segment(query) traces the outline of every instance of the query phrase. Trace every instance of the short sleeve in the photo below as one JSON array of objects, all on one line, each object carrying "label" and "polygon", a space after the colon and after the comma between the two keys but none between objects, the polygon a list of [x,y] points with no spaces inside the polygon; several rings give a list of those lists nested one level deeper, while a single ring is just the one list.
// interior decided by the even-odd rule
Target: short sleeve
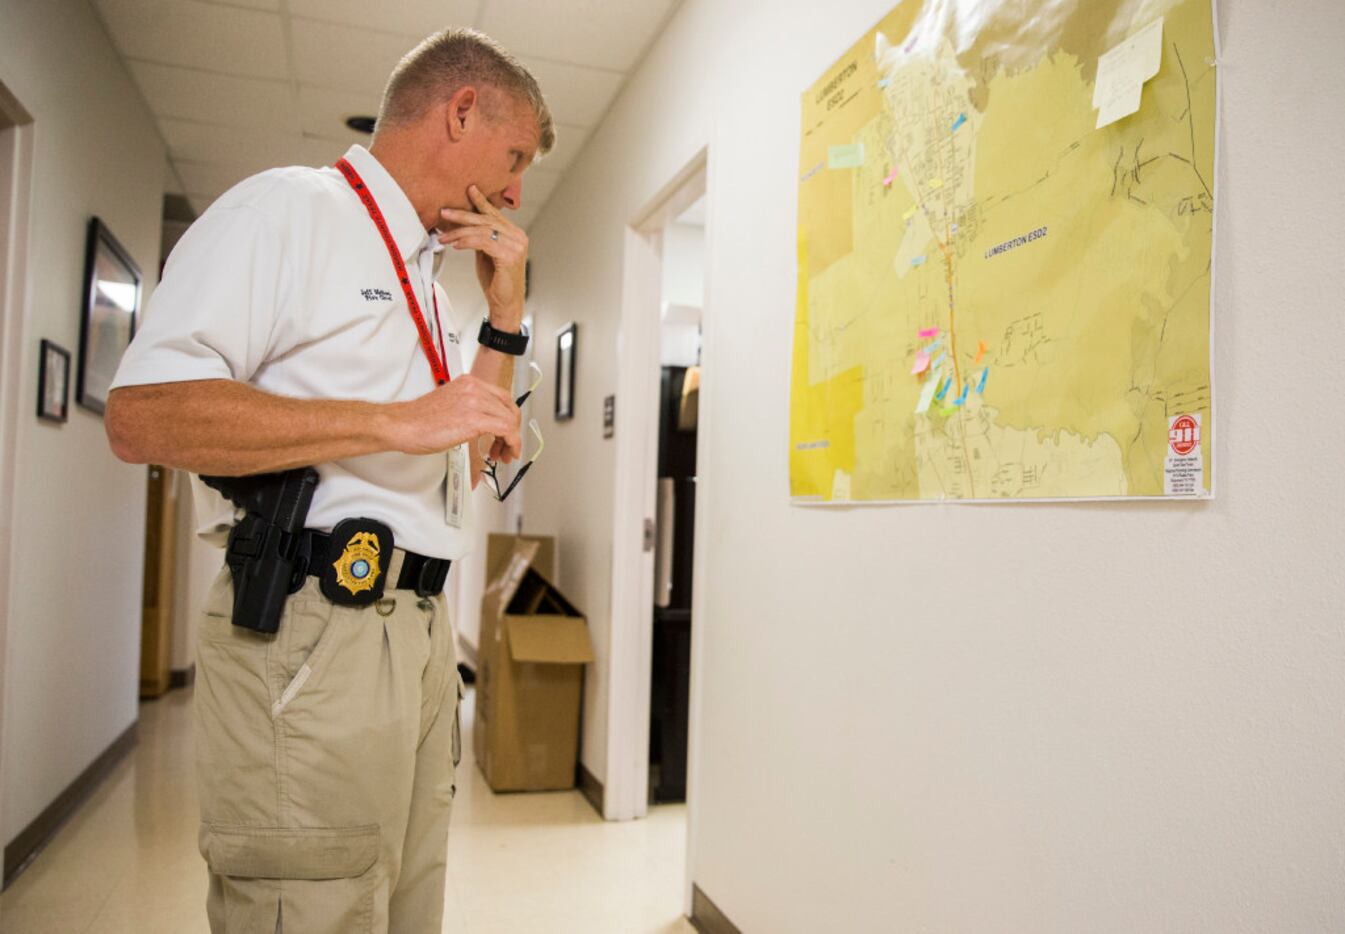
[{"label": "short sleeve", "polygon": [[270,355],[277,322],[287,313],[293,285],[283,240],[275,220],[247,204],[216,205],[207,210],[184,234],[167,261],[161,281],[151,296],[137,331],[121,363],[112,387],[213,379],[249,380]]}]

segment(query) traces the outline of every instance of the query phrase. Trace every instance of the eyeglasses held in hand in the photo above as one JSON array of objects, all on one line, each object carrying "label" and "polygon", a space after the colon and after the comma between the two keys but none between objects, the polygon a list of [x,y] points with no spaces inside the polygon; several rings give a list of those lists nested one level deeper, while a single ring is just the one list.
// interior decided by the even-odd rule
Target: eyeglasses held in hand
[{"label": "eyeglasses held in hand", "polygon": [[[537,420],[531,419],[528,426],[536,439],[536,449],[507,486],[502,489],[497,471],[499,466],[498,462],[489,456],[488,450],[483,450],[483,444],[491,439],[484,437],[478,440],[478,452],[484,462],[483,478],[487,480],[497,500],[503,502],[518,485],[532,465],[540,456],[544,447],[544,443]],[[516,401],[516,405],[521,407],[541,383],[543,376],[540,366],[533,361],[529,366],[535,377],[529,387]]]},{"label": "eyeglasses held in hand", "polygon": [[498,501],[503,502],[518,485],[531,467],[541,455],[544,447],[544,443],[537,420],[531,419],[528,426],[536,439],[536,449],[509,483],[502,490],[497,472],[499,465],[497,461],[489,457],[484,457],[484,468],[482,476],[489,482],[492,491]]}]

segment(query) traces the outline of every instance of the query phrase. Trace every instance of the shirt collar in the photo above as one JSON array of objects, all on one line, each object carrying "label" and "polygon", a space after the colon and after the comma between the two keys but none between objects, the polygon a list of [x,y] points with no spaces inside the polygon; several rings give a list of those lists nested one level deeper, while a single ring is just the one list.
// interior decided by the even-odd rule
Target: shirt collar
[{"label": "shirt collar", "polygon": [[433,246],[443,247],[421,225],[417,212],[400,185],[373,155],[361,145],[355,144],[346,152],[345,157],[357,171],[376,201],[404,261],[412,261],[425,246],[428,238]]}]

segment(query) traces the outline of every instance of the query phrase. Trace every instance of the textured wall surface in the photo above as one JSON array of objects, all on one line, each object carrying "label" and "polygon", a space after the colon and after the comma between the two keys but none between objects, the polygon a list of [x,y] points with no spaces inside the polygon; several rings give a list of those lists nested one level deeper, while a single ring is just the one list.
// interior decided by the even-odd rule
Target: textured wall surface
[{"label": "textured wall surface", "polygon": [[702,492],[708,517],[704,616],[696,620],[699,698],[691,846],[693,878],[748,934],[830,931],[1049,932],[1317,932],[1345,929],[1345,603],[1342,461],[1342,182],[1334,158],[1345,140],[1344,8],[1332,2],[1219,4],[1223,90],[1215,316],[1218,499],[1213,502],[805,510],[787,504],[787,406],[795,285],[795,202],[800,93],[890,6],[887,0],[686,2],[554,195],[533,230],[540,335],[573,318],[582,326],[577,419],[549,433],[546,467],[531,475],[528,528],[559,535],[566,562],[561,584],[589,613],[600,656],[589,685],[584,762],[602,774],[611,552],[613,447],[601,442],[600,398],[615,389],[624,227],[702,146],[710,146]]}]

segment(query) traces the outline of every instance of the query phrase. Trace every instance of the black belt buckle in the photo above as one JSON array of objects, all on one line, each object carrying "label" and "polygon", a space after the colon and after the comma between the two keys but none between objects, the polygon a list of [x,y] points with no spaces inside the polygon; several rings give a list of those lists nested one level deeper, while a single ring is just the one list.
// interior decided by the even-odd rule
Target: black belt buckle
[{"label": "black belt buckle", "polygon": [[384,596],[388,565],[393,558],[394,540],[392,532],[385,524],[368,518],[353,518],[340,521],[332,530],[327,558],[331,562],[320,568],[320,591],[334,604],[358,607],[369,606]]}]

